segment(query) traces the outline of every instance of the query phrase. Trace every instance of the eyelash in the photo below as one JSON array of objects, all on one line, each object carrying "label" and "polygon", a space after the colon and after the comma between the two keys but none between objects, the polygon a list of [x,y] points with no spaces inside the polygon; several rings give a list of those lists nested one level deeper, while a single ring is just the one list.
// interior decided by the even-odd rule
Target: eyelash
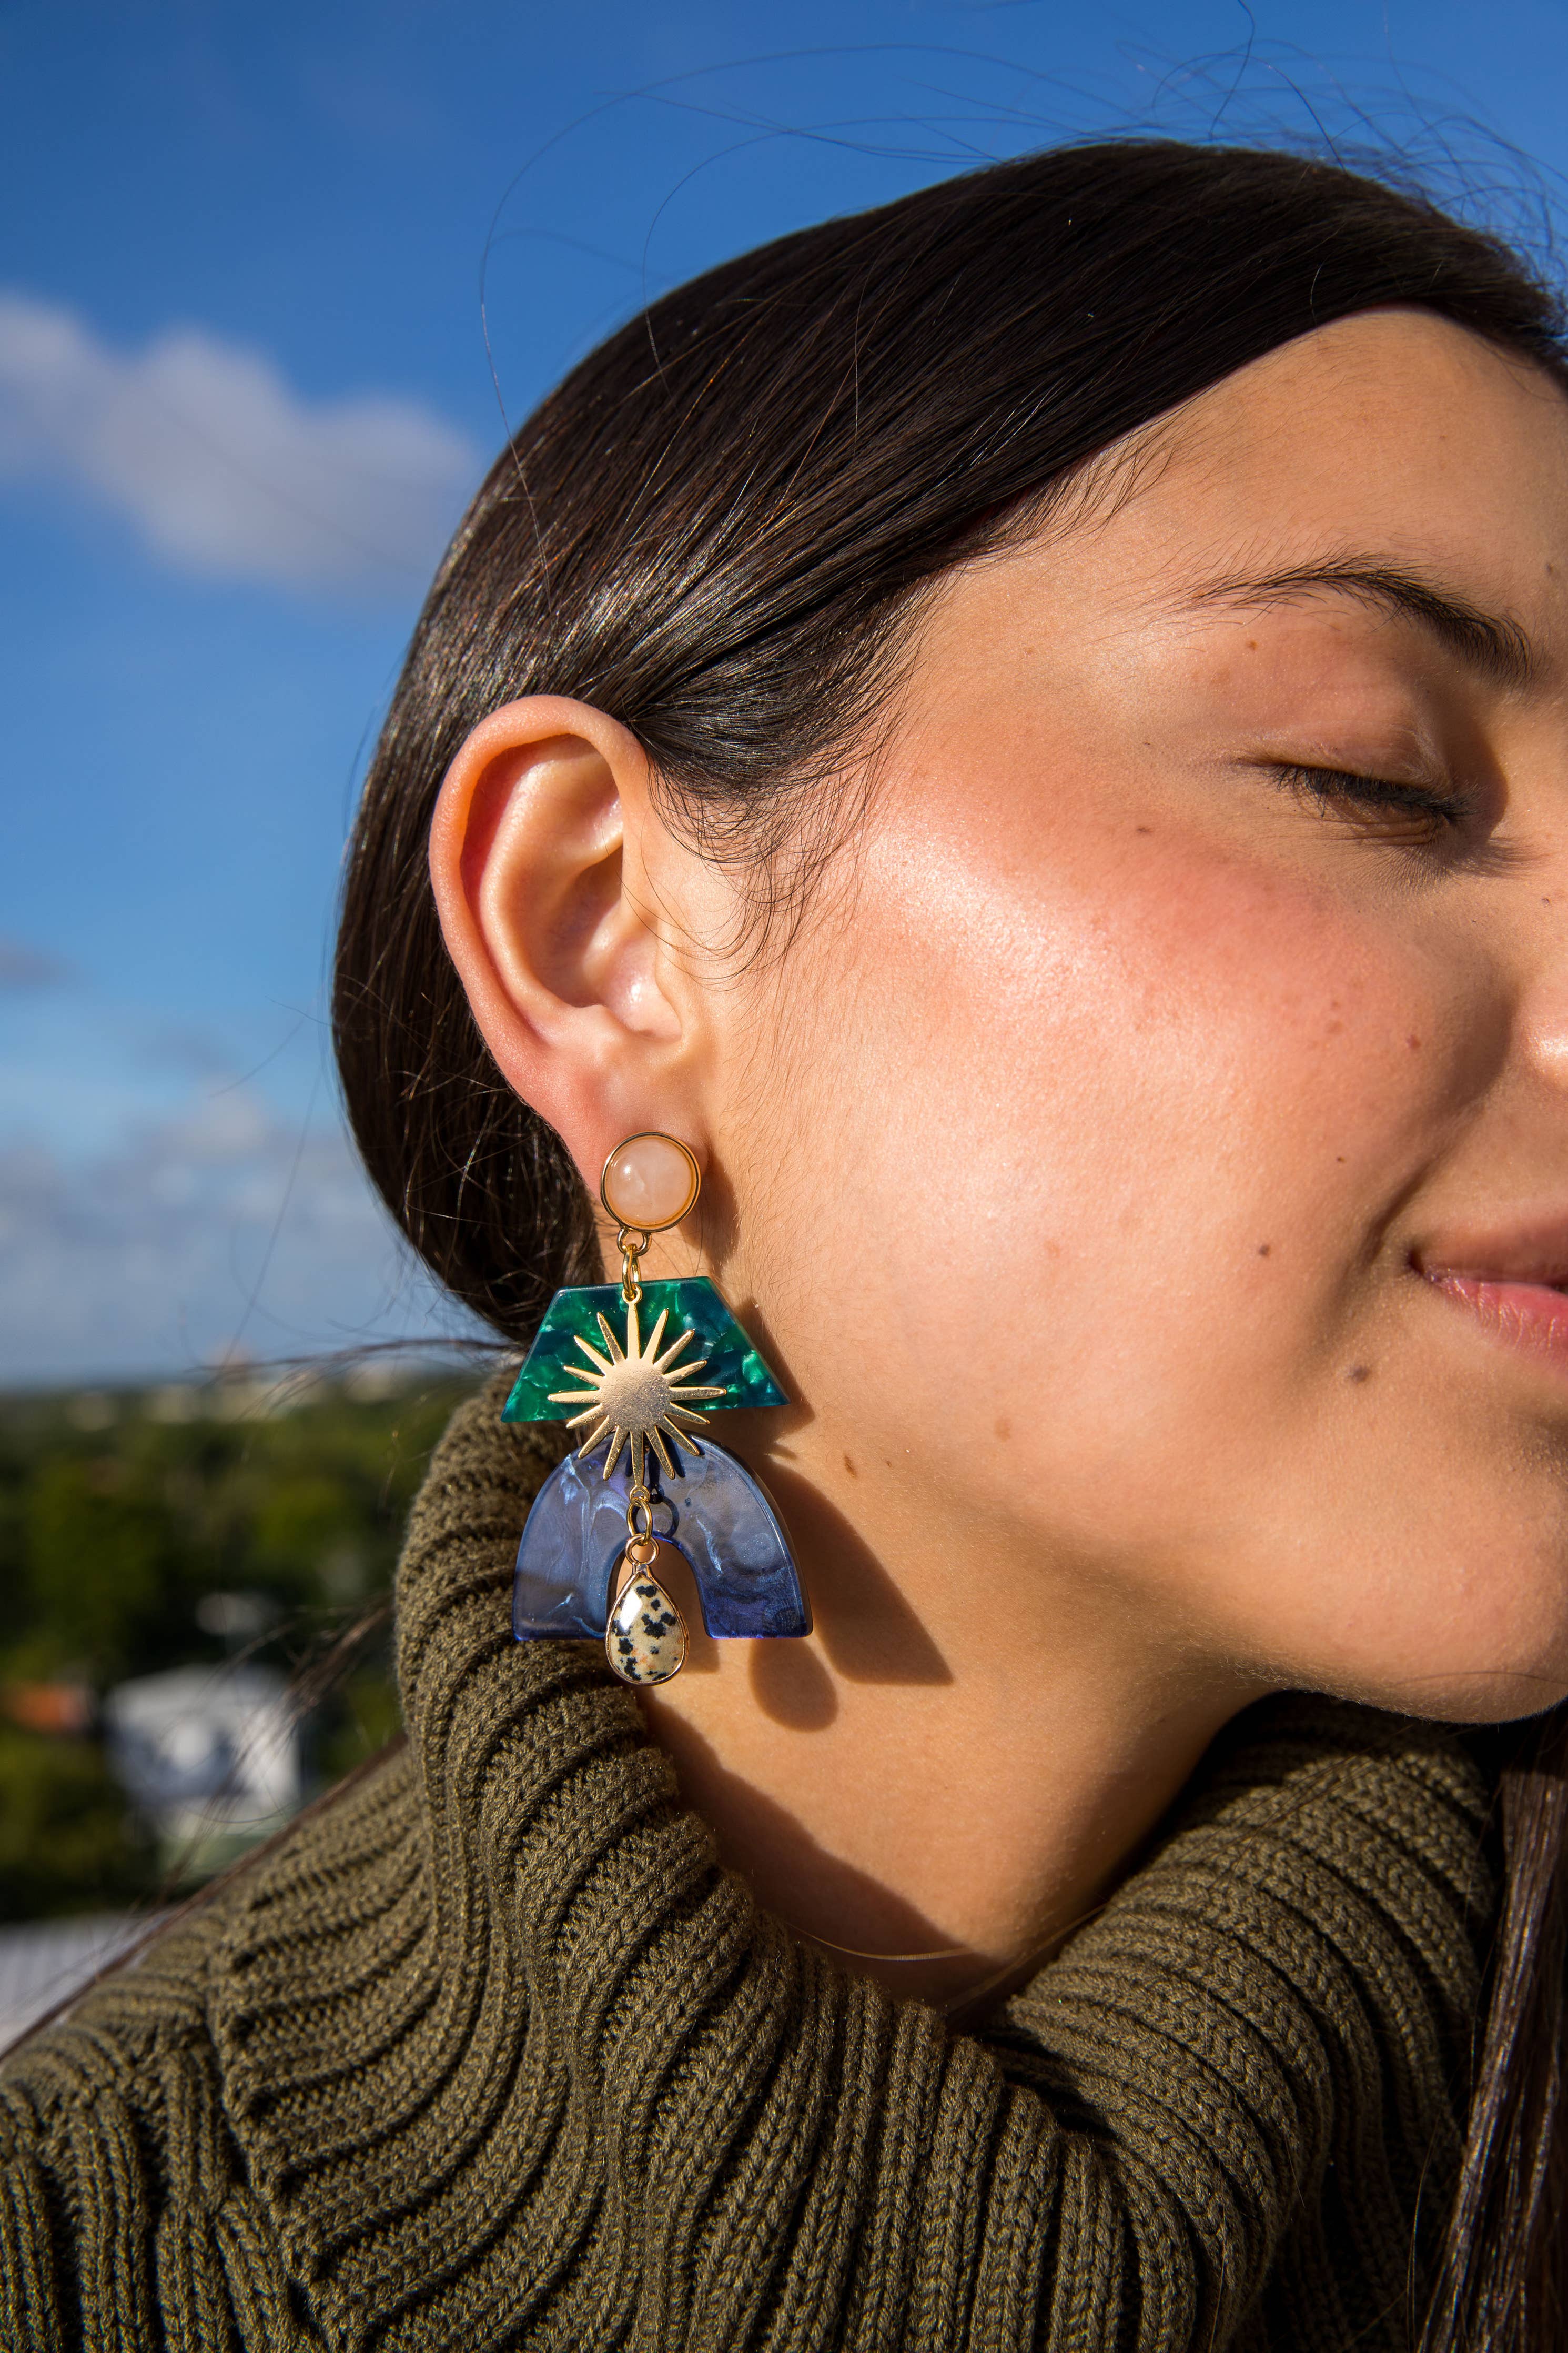
[{"label": "eyelash", "polygon": [[1386,832],[1394,834],[1398,818],[1420,828],[1419,840],[1424,844],[1436,841],[1444,832],[1460,828],[1473,812],[1463,796],[1446,797],[1417,787],[1329,767],[1292,763],[1269,763],[1270,775],[1288,788],[1309,797],[1323,808],[1343,807],[1348,802],[1371,823],[1380,815],[1387,821]]}]

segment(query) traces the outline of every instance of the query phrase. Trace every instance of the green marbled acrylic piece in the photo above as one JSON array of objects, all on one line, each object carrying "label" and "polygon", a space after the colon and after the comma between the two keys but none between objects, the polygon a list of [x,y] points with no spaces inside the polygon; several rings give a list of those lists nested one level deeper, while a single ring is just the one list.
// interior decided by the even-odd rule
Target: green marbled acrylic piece
[{"label": "green marbled acrylic piece", "polygon": [[[693,1277],[645,1282],[638,1315],[645,1342],[661,1311],[668,1311],[661,1352],[687,1327],[698,1335],[686,1355],[707,1359],[700,1380],[727,1392],[705,1409],[718,1411],[742,1407],[774,1407],[788,1403],[785,1392],[709,1279]],[[626,1335],[626,1312],[618,1282],[560,1290],[554,1295],[505,1407],[502,1419],[512,1423],[568,1419],[583,1411],[580,1404],[551,1402],[550,1392],[573,1387],[584,1361],[574,1343],[579,1334],[603,1351],[597,1316],[603,1314],[624,1345]]]}]

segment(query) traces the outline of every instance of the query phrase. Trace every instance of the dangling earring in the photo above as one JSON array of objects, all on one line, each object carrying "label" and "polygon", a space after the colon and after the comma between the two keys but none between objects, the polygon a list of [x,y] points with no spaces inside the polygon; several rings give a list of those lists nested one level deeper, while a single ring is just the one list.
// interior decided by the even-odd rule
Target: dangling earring
[{"label": "dangling earring", "polygon": [[706,1434],[705,1416],[719,1410],[787,1403],[786,1393],[706,1276],[642,1282],[637,1269],[654,1234],[678,1225],[697,1204],[701,1175],[688,1146],[661,1132],[642,1132],[618,1144],[603,1166],[600,1198],[618,1227],[621,1282],[556,1292],[502,1413],[508,1422],[564,1419],[584,1435],[536,1495],[519,1545],[513,1592],[513,1630],[518,1640],[603,1638],[609,1666],[628,1683],[661,1684],[679,1671],[688,1647],[685,1619],[653,1571],[659,1542],[679,1550],[692,1570],[707,1633],[719,1639],[805,1636],[813,1623],[783,1525],[763,1483]]}]

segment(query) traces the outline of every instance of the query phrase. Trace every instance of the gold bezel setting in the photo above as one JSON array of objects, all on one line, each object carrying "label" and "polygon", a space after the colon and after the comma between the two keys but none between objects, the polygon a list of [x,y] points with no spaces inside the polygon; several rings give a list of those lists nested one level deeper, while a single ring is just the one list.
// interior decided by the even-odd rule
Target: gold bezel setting
[{"label": "gold bezel setting", "polygon": [[[701,1173],[694,1155],[683,1141],[663,1131],[639,1131],[621,1139],[606,1156],[600,1174],[599,1197],[606,1214],[627,1231],[651,1234],[664,1231],[678,1225],[694,1208],[701,1189]],[[626,1219],[610,1201],[605,1188],[613,1164],[628,1146],[643,1140],[654,1140],[671,1145],[684,1157],[689,1175],[689,1191],[679,1212],[655,1224]]]}]

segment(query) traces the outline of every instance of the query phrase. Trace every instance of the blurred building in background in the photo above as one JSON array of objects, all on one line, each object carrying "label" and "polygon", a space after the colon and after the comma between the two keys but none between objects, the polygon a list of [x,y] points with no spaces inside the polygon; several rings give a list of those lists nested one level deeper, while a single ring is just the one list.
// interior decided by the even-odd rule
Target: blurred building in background
[{"label": "blurred building in background", "polygon": [[20,1927],[0,1928],[0,2052],[59,2004],[66,2001],[156,1925],[156,1919],[114,1915],[45,1922]]},{"label": "blurred building in background", "polygon": [[[282,1827],[304,1800],[382,1747],[399,1725],[387,1602],[405,1514],[437,1437],[474,1378],[474,1366],[394,1356],[294,1373],[236,1363],[217,1378],[0,1395],[0,1929],[77,1916],[100,1934],[105,1915],[160,1909]],[[10,1948],[16,1967],[44,1972],[48,1939]]]},{"label": "blurred building in background", "polygon": [[300,1803],[303,1777],[300,1723],[285,1675],[276,1667],[227,1662],[218,1666],[187,1666],[126,1681],[109,1691],[102,1705],[109,1764],[153,1831],[160,1862],[176,1883],[209,1875],[287,1823]]}]

